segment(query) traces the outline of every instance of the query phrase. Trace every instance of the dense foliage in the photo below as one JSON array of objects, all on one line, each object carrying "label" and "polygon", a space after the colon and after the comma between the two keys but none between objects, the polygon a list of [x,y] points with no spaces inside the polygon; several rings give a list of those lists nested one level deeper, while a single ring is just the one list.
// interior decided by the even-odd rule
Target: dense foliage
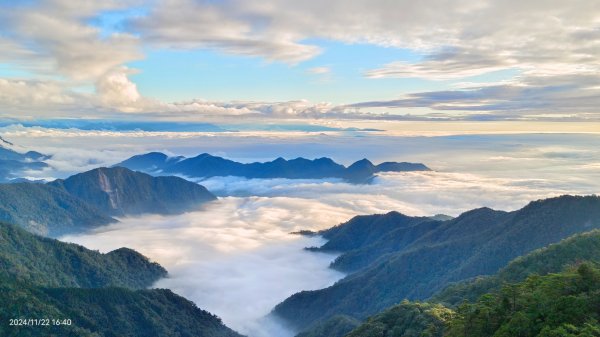
[{"label": "dense foliage", "polygon": [[197,207],[203,203],[217,199],[217,198],[204,187],[181,178],[169,176],[154,177],[144,173],[136,172],[120,167],[112,168],[99,168],[72,176],[64,180],[57,180],[49,184],[62,189],[84,201],[95,206],[107,214],[119,216],[147,213],[164,214],[180,213]]},{"label": "dense foliage", "polygon": [[332,267],[343,272],[353,272],[367,266],[383,255],[400,250],[436,227],[441,225],[441,221],[434,221],[427,217],[412,217],[393,211],[386,214],[380,215],[356,216],[347,222],[319,232],[321,236],[328,240],[323,246],[311,250],[345,252],[332,263]]},{"label": "dense foliage", "polygon": [[[361,251],[380,251],[384,253],[367,266],[339,281],[331,287],[314,291],[304,291],[293,295],[275,308],[274,313],[298,329],[303,329],[317,321],[341,314],[363,319],[405,299],[424,300],[451,283],[482,275],[495,273],[514,258],[556,242],[574,234],[600,227],[600,198],[595,196],[582,197],[572,196],[554,198],[533,202],[520,210],[512,212],[504,212],[483,208],[467,212],[452,220],[433,223],[429,221],[420,222],[405,228],[401,224],[397,232],[390,230],[378,240],[364,247],[360,246],[349,252],[354,254]],[[408,240],[403,234],[407,229],[416,234]],[[374,226],[385,225],[374,223],[364,231],[378,231]],[[377,247],[398,247],[392,252]]]},{"label": "dense foliage", "polygon": [[[0,279],[0,336],[38,336],[119,337],[123,336],[150,337],[160,336],[171,337],[240,337],[240,335],[223,325],[219,318],[197,307],[191,302],[167,290],[162,289],[142,290],[132,290],[121,288],[84,289],[78,288],[42,288]],[[10,318],[42,318],[62,320],[71,319],[71,325],[25,326],[9,326]]]},{"label": "dense foliage", "polygon": [[[574,236],[515,259],[496,274],[462,282],[451,286],[429,299],[429,303],[413,303],[405,301],[369,318],[347,337],[396,336],[459,336],[463,337],[504,336],[534,336],[538,337],[579,336],[584,337],[599,336],[596,323],[600,308],[600,271],[593,266],[600,262],[600,231],[596,230]],[[522,324],[520,328],[530,332],[520,335],[512,324]],[[440,314],[427,316],[427,311],[434,307]],[[311,337],[326,337],[328,334],[315,334]],[[530,321],[523,321],[523,314]],[[442,305],[452,305],[448,309]],[[457,314],[450,309],[457,309]]]},{"label": "dense foliage", "polygon": [[296,335],[296,337],[344,337],[349,332],[358,327],[361,323],[359,320],[345,315],[336,315],[324,321],[317,322],[304,331]]},{"label": "dense foliage", "polygon": [[14,225],[0,223],[0,276],[11,280],[15,280],[41,286],[58,287],[96,287],[117,286],[135,288],[144,288],[149,286],[159,279],[166,276],[166,270],[156,263],[150,262],[147,258],[132,250],[123,248],[104,254],[84,248],[84,247],[34,235]]},{"label": "dense foliage", "polygon": [[591,264],[585,263],[575,268],[556,274],[549,274],[545,276],[531,276],[521,283],[504,286],[500,292],[483,295],[474,303],[464,303],[458,307],[456,317],[450,324],[447,337],[485,337],[489,336],[500,337],[567,337],[576,336],[587,337],[600,336],[600,274],[600,270]]},{"label": "dense foliage", "polygon": [[589,232],[572,236],[560,242],[541,249],[536,250],[524,256],[519,257],[512,261],[495,275],[483,276],[457,283],[449,286],[428,300],[451,306],[455,306],[465,301],[473,302],[482,295],[489,292],[499,290],[503,284],[521,282],[532,274],[543,275],[550,273],[557,273],[563,270],[568,266],[574,265],[580,261],[596,261],[600,263],[600,229]]},{"label": "dense foliage", "polygon": [[445,326],[451,320],[454,315],[453,311],[438,304],[422,303],[405,301],[367,319],[364,323],[350,333],[345,336],[350,337],[443,337]]},{"label": "dense foliage", "polygon": [[32,232],[45,235],[58,236],[62,234],[90,229],[94,226],[105,225],[116,221],[93,206],[70,194],[65,191],[49,185],[30,183],[15,183],[13,184],[0,184],[0,221],[17,224]]},{"label": "dense foliage", "polygon": [[[164,268],[132,250],[123,248],[104,254],[76,245],[34,235],[14,225],[0,223],[0,336],[92,336],[96,337],[139,336],[166,336],[235,337],[239,335],[223,325],[220,319],[198,308],[191,302],[166,290],[135,290],[130,288],[146,288],[167,274]],[[10,326],[10,319],[71,319],[72,325],[40,325]]]}]

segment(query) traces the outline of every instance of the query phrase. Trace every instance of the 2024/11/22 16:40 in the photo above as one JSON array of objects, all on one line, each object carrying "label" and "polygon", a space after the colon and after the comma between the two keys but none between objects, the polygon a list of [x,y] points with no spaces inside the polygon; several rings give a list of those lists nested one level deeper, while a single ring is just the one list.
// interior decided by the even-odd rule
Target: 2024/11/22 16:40
[{"label": "2024/11/22 16:40", "polygon": [[28,318],[17,318],[9,320],[9,326],[47,326],[54,325],[56,326],[61,325],[65,325],[69,326],[73,323],[71,319],[52,319],[44,318],[40,319]]}]

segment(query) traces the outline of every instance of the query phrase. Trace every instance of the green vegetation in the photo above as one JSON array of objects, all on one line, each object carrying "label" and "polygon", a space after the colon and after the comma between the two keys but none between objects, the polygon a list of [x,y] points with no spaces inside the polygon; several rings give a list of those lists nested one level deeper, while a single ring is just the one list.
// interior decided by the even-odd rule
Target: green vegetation
[{"label": "green vegetation", "polygon": [[475,303],[466,303],[459,306],[456,311],[456,318],[450,322],[447,337],[482,337],[486,336],[503,337],[538,337],[579,336],[584,337],[600,336],[600,282],[600,270],[589,263],[583,263],[577,267],[557,274],[549,274],[545,276],[531,276],[521,283],[504,286],[500,292],[482,295]]},{"label": "green vegetation", "polygon": [[31,234],[16,226],[0,222],[0,276],[9,279],[40,286],[53,287],[79,287],[92,288],[114,286],[133,288],[144,288],[149,286],[159,279],[167,275],[166,270],[156,263],[151,262],[144,256],[130,249],[123,248],[104,254],[90,250],[75,244],[64,243],[57,240],[46,238]]},{"label": "green vegetation", "polygon": [[345,252],[332,263],[333,268],[347,273],[356,271],[367,266],[382,256],[402,249],[442,223],[438,221],[433,221],[427,217],[412,217],[394,211],[381,215],[356,216],[349,221],[318,233],[329,241],[319,248],[311,248],[311,250],[326,251],[340,251]]},{"label": "green vegetation", "polygon": [[455,306],[465,301],[473,302],[483,294],[500,289],[503,284],[521,282],[532,274],[543,275],[560,272],[568,266],[574,265],[581,261],[595,261],[600,262],[600,229],[589,232],[572,236],[560,242],[541,249],[536,250],[524,256],[516,258],[496,274],[489,276],[482,276],[451,285],[428,300],[451,306]]},{"label": "green vegetation", "polygon": [[336,315],[325,321],[315,323],[312,327],[296,335],[296,337],[343,337],[349,332],[358,327],[361,323],[360,321],[354,318],[344,315]]},{"label": "green vegetation", "polygon": [[319,321],[325,320],[336,315],[347,315],[361,320],[403,300],[425,300],[450,284],[482,275],[493,274],[517,257],[559,241],[572,235],[600,227],[600,197],[563,196],[556,198],[536,201],[517,211],[505,212],[483,208],[469,211],[450,221],[402,221],[395,227],[386,222],[368,221],[355,232],[356,236],[363,236],[367,233],[384,233],[367,240],[352,237],[353,231],[347,231],[350,242],[359,243],[347,248],[340,258],[353,260],[353,256],[368,256],[374,252],[379,252],[368,258],[369,263],[328,288],[314,291],[303,291],[293,295],[275,308],[273,313],[300,331]]},{"label": "green vegetation", "polygon": [[99,168],[72,176],[64,180],[57,180],[49,184],[62,189],[88,203],[94,205],[104,213],[115,216],[129,215],[146,213],[163,214],[172,214],[184,212],[197,207],[203,203],[217,199],[205,187],[178,177],[167,176],[154,177],[144,173],[132,171],[122,167]]},{"label": "green vegetation", "polygon": [[361,325],[350,333],[345,336],[350,337],[442,337],[444,333],[446,324],[455,316],[453,311],[439,304],[435,304],[404,301],[400,304],[392,307],[368,319]]},{"label": "green vegetation", "polygon": [[[532,275],[521,282],[512,284],[504,284],[498,292],[486,293],[473,302],[464,302],[454,310],[445,307],[441,304],[410,302],[406,301],[369,318],[361,325],[345,336],[348,337],[529,337],[600,337],[600,269],[593,264],[586,262],[557,273],[553,273],[542,276]],[[322,337],[327,335],[315,335],[315,337]]]},{"label": "green vegetation", "polygon": [[57,236],[67,233],[82,231],[96,226],[109,224],[116,221],[93,206],[76,197],[71,195],[65,191],[49,185],[30,183],[16,183],[12,184],[0,184],[0,221],[17,224],[31,232],[44,235]]},{"label": "green vegetation", "polygon": [[[596,266],[600,261],[600,230],[573,236],[560,242],[515,259],[496,274],[451,285],[431,298],[428,303],[403,302],[369,318],[359,327],[346,336],[351,337],[399,336],[496,337],[522,336],[527,337],[584,337],[600,336],[600,330],[597,322],[600,315],[600,271]],[[324,337],[328,334],[315,334],[310,337]]]},{"label": "green vegetation", "polygon": [[[133,250],[123,248],[104,254],[76,245],[34,235],[14,225],[0,223],[0,336],[92,336],[96,337],[139,336],[165,336],[238,337],[239,335],[223,325],[219,318],[198,308],[191,302],[167,290],[158,289],[146,290],[134,290],[148,287],[167,274],[165,269]],[[9,326],[10,319],[71,319],[72,325],[26,326]]]},{"label": "green vegetation", "polygon": [[[240,337],[240,335],[223,325],[219,318],[197,307],[191,302],[165,289],[139,290],[132,290],[121,288],[84,289],[78,288],[42,288],[0,279],[0,336],[42,336],[115,337],[119,336],[153,337],[157,336],[176,337]],[[71,320],[71,325],[25,326],[9,326],[10,320],[17,318],[42,318],[63,320],[67,319]]]},{"label": "green vegetation", "polygon": [[81,232],[100,226],[118,222],[112,216],[135,215],[144,213],[165,214],[172,214],[184,212],[197,208],[202,204],[217,198],[202,186],[177,177],[156,177],[122,168],[101,168],[75,175],[65,180],[57,180],[47,184],[27,183],[0,184],[0,221],[17,224],[33,233],[54,237],[66,234]]}]

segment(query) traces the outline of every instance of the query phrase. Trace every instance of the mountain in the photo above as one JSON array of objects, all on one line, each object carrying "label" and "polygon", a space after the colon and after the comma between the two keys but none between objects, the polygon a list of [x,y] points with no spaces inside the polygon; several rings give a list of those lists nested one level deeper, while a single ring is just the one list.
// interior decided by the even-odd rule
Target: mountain
[{"label": "mountain", "polygon": [[[20,177],[25,174],[25,171],[38,171],[48,167],[44,160],[49,159],[49,156],[46,156],[38,152],[32,151],[21,153],[13,150],[2,145],[0,145],[0,183],[9,182]],[[3,141],[4,145],[12,146],[10,142]]]},{"label": "mountain", "polygon": [[364,323],[344,336],[349,337],[384,336],[414,336],[443,337],[446,324],[455,316],[453,311],[438,304],[424,303],[403,301],[403,302],[367,319]]},{"label": "mountain", "polygon": [[[483,294],[474,302],[461,304],[455,311],[447,308],[440,304],[403,302],[372,317],[345,336],[350,337],[383,336],[479,337],[511,337],[515,336],[528,337],[589,337],[600,336],[600,269],[593,264],[583,263],[560,272],[542,276],[532,275],[523,281],[505,286],[497,292]],[[314,337],[324,337],[328,335],[317,335]]]},{"label": "mountain", "polygon": [[139,172],[134,172],[124,168],[100,168],[72,176],[64,180],[60,179],[46,184],[36,183],[22,183],[0,184],[0,221],[17,224],[34,233],[55,237],[66,234],[85,231],[100,226],[118,222],[112,216],[136,215],[144,213],[163,214],[175,214],[195,209],[204,203],[217,198],[202,186],[177,177],[155,177]]},{"label": "mountain", "polygon": [[588,261],[600,263],[600,230],[593,231],[575,235],[559,242],[534,251],[524,256],[518,257],[493,275],[487,276],[481,276],[450,285],[430,298],[429,301],[441,303],[451,307],[456,306],[465,301],[473,302],[486,293],[497,291],[505,284],[511,284],[523,281],[531,275],[544,275],[560,272],[566,268],[577,264],[582,261]]},{"label": "mountain", "polygon": [[166,154],[158,152],[153,152],[141,155],[136,155],[114,166],[124,167],[136,171],[146,172],[150,173],[159,172],[172,165],[186,158],[184,157],[168,157]]},{"label": "mountain", "polygon": [[[496,211],[486,207],[466,212],[454,219],[446,221],[423,221],[419,219],[409,220],[403,217],[393,216],[403,220],[398,222],[398,229],[384,221],[380,223],[371,222],[373,228],[358,231],[353,245],[342,249],[342,260],[346,253],[351,254],[345,264],[353,266],[352,256],[367,257],[368,262],[356,263],[361,268],[328,288],[314,291],[303,291],[293,295],[275,307],[273,314],[282,318],[295,328],[303,329],[318,321],[337,315],[347,315],[359,319],[363,319],[405,299],[424,300],[451,283],[482,275],[495,273],[514,258],[563,239],[571,235],[600,227],[600,197],[564,196],[532,202],[520,210],[510,212]],[[387,234],[363,241],[364,233],[379,230]],[[372,257],[370,251],[378,252]],[[342,232],[341,227],[334,232]]]},{"label": "mountain", "polygon": [[62,189],[50,185],[33,183],[16,183],[12,184],[0,184],[0,221],[17,224],[33,233],[56,237],[68,233],[83,231],[99,226],[115,222],[117,221],[92,205],[74,196]]},{"label": "mountain", "polygon": [[135,288],[145,288],[167,275],[166,270],[159,265],[151,262],[140,254],[127,248],[123,248],[104,254],[90,250],[75,244],[64,243],[54,239],[46,238],[32,234],[14,225],[0,223],[0,277],[21,282],[25,282],[47,287],[79,287],[94,288],[112,286]]},{"label": "mountain", "polygon": [[132,171],[122,167],[99,168],[72,176],[64,180],[60,179],[49,183],[52,186],[62,189],[72,195],[96,207],[107,214],[114,216],[133,215],[145,213],[166,214],[174,214],[184,212],[193,209],[206,202],[216,200],[215,196],[204,187],[181,178],[169,176],[154,177],[144,173]]},{"label": "mountain", "polygon": [[455,317],[449,323],[445,336],[450,337],[482,337],[486,336],[509,337],[513,336],[532,337],[551,337],[555,336],[576,337],[589,337],[600,336],[600,269],[590,263],[584,263],[559,273],[540,276],[534,275],[519,283],[505,286],[497,293],[484,294],[474,303],[465,303],[457,308]]},{"label": "mountain", "polygon": [[361,183],[368,182],[376,173],[381,172],[426,171],[431,170],[421,163],[406,163],[386,162],[379,165],[374,165],[366,159],[358,161],[347,168],[329,158],[321,158],[312,160],[301,158],[287,160],[280,157],[272,161],[261,163],[257,162],[247,164],[237,162],[205,153],[192,158],[178,157],[170,158],[162,153],[152,152],[146,154],[134,156],[113,166],[125,167],[130,169],[149,173],[172,174],[178,174],[191,177],[206,178],[217,176],[236,176],[248,178],[278,178],[301,179],[341,178],[354,183]]},{"label": "mountain", "polygon": [[[360,327],[339,324],[339,316],[335,316],[324,322],[319,322],[304,332],[300,333],[296,337],[327,337],[332,335],[353,337],[358,336],[388,336],[403,335],[410,329],[412,335],[441,336],[445,331],[439,329],[440,324],[447,327],[457,316],[451,312],[468,303],[475,303],[480,299],[499,295],[507,286],[515,289],[514,285],[524,281],[529,277],[542,276],[565,271],[579,265],[583,262],[595,264],[600,264],[600,230],[594,230],[589,232],[572,236],[559,242],[516,258],[494,275],[478,277],[451,285],[436,294],[423,303],[403,301],[401,304],[390,307],[364,321]],[[430,315],[432,309],[445,315]],[[355,319],[345,316],[346,321]]]},{"label": "mountain", "polygon": [[[5,324],[0,325],[0,336],[174,336],[241,337],[223,324],[219,318],[197,307],[191,302],[165,289],[142,290],[167,275],[166,270],[135,251],[123,248],[104,254],[76,245],[34,235],[14,225],[0,223],[0,318]],[[30,324],[13,326],[9,325],[10,319],[48,319],[49,326]],[[58,320],[64,324],[56,325],[51,320]]]},{"label": "mountain", "polygon": [[[133,290],[122,288],[105,288],[93,289],[71,288],[44,288],[0,279],[0,319],[7,323],[0,326],[0,336],[40,336],[114,337],[121,336],[152,337],[156,336],[175,337],[243,337],[224,325],[218,317],[198,308],[191,302],[167,289]],[[49,326],[24,325],[20,326],[9,326],[8,322],[15,318],[49,318]],[[57,320],[64,324],[54,325],[52,320]]]},{"label": "mountain", "polygon": [[315,323],[313,326],[306,330],[297,334],[296,337],[343,337],[349,332],[361,325],[361,321],[351,317],[344,315],[337,315],[325,321]]},{"label": "mountain", "polygon": [[344,252],[332,263],[331,267],[347,273],[356,271],[367,266],[383,255],[397,251],[408,245],[428,232],[438,227],[442,223],[427,217],[412,217],[394,211],[381,215],[357,216],[347,222],[334,227],[317,233],[329,241],[319,248],[309,248],[314,251]]}]

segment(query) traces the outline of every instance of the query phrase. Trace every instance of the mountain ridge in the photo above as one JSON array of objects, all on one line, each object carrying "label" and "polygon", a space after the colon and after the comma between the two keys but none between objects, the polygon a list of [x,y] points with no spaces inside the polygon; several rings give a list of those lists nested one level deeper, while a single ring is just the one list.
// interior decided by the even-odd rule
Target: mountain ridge
[{"label": "mountain ridge", "polygon": [[[382,254],[374,257],[364,266],[326,289],[296,293],[275,307],[272,313],[298,328],[306,327],[317,321],[336,315],[347,315],[361,319],[406,298],[415,300],[426,299],[448,284],[484,274],[493,274],[512,259],[575,234],[600,227],[600,196],[563,196],[533,202],[516,211],[506,212],[482,208],[466,212],[452,220],[436,222],[419,222],[413,226],[431,226],[411,242],[396,251],[382,250]],[[403,238],[390,235],[395,230],[391,228],[377,243],[378,247],[387,247],[391,238],[400,243]],[[348,252],[356,253],[360,247],[342,253],[341,257]],[[367,249],[373,249],[372,243]]]},{"label": "mountain ridge", "polygon": [[430,171],[428,167],[420,163],[396,162],[387,162],[375,165],[366,159],[360,160],[347,167],[335,162],[330,158],[324,157],[311,160],[300,157],[288,160],[279,157],[272,161],[264,162],[242,163],[205,153],[189,158],[181,157],[168,157],[165,153],[151,152],[145,154],[133,156],[113,166],[114,167],[126,167],[130,169],[155,174],[178,174],[196,178],[207,178],[217,176],[238,176],[248,178],[277,178],[302,179],[340,178],[352,183],[365,183],[372,179],[376,173],[385,172]]}]

